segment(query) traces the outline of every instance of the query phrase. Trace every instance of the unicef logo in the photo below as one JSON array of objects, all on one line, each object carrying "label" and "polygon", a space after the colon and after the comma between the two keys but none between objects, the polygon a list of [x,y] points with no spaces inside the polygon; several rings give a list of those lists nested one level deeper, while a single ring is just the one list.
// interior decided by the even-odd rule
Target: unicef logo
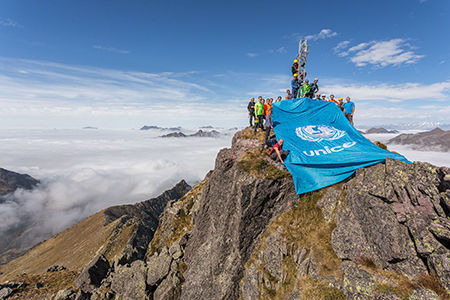
[{"label": "unicef logo", "polygon": [[339,130],[331,126],[323,125],[310,125],[308,126],[300,127],[296,129],[297,136],[304,140],[312,142],[319,142],[323,140],[336,140],[344,136],[346,133],[345,131]]}]

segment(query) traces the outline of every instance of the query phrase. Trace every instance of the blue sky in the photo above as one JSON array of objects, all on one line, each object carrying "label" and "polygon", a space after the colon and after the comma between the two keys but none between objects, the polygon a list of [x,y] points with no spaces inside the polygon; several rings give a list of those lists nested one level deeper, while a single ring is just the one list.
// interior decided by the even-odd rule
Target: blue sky
[{"label": "blue sky", "polygon": [[290,85],[290,65],[297,54],[299,38],[307,38],[311,53],[308,58],[307,69],[309,79],[319,78],[320,92],[341,97],[350,96],[356,105],[355,125],[375,125],[395,123],[432,121],[450,124],[450,0],[308,1],[92,1],[2,0],[0,4],[0,127],[80,127],[84,126],[138,128],[144,125],[175,126],[196,126],[209,125],[230,127],[247,125],[246,105],[250,97],[275,97],[283,94]]}]

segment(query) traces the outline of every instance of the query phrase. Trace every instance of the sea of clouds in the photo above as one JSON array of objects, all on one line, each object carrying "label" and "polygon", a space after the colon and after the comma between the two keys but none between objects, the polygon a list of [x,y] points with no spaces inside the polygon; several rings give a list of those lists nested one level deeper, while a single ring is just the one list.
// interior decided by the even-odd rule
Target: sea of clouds
[{"label": "sea of clouds", "polygon": [[[132,204],[155,197],[184,179],[191,185],[203,179],[208,172],[214,168],[215,157],[220,149],[231,146],[231,141],[236,129],[218,130],[223,134],[218,138],[162,138],[158,136],[171,132],[162,130],[147,130],[71,129],[0,129],[0,167],[12,171],[30,175],[41,182],[34,190],[19,189],[6,197],[6,201],[0,204],[0,214],[2,218],[0,225],[0,237],[26,225],[33,223],[33,230],[27,234],[29,245],[44,240],[95,213],[110,206],[122,204]],[[181,130],[186,134],[194,133],[197,129]]]},{"label": "sea of clouds", "polygon": [[[184,179],[191,185],[203,179],[209,170],[213,169],[216,155],[221,148],[230,147],[232,138],[237,129],[220,129],[222,136],[218,138],[160,138],[169,130],[93,129],[0,129],[0,167],[15,172],[27,174],[39,180],[40,184],[33,190],[19,189],[4,198],[4,202],[0,204],[0,238],[26,225],[33,224],[33,229],[26,234],[27,247],[58,233],[97,212],[110,206],[124,204],[132,204],[155,197]],[[426,161],[438,166],[450,166],[450,155],[444,152],[416,151],[401,145],[388,145],[389,149],[402,154],[411,161]],[[365,136],[373,141],[386,142],[398,134],[370,134]],[[195,133],[197,129],[182,129],[185,134]]]}]

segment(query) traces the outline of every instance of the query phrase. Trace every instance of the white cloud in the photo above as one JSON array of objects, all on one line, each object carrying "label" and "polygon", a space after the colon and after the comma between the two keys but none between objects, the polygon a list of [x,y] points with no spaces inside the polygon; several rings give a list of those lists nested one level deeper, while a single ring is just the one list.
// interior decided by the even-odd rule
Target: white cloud
[{"label": "white cloud", "polygon": [[298,33],[294,33],[289,35],[284,36],[283,38],[286,38],[291,39],[296,42],[299,42],[300,39],[305,39],[317,41],[317,40],[322,39],[331,38],[337,36],[338,34],[329,29],[322,29],[318,34],[308,35],[304,36],[304,35]]},{"label": "white cloud", "polygon": [[351,41],[343,41],[341,42],[337,45],[337,46],[333,48],[334,52],[334,53],[338,53],[342,50],[347,48],[350,42]]},{"label": "white cloud", "polygon": [[310,35],[305,36],[305,39],[312,40],[316,41],[316,40],[329,38],[337,36],[337,33],[329,29],[322,29],[318,34]]},{"label": "white cloud", "polygon": [[7,26],[15,27],[20,28],[24,27],[25,26],[21,25],[14,21],[8,18],[0,20],[0,25]]},{"label": "white cloud", "polygon": [[247,56],[251,58],[258,56],[260,54],[254,53],[247,53]]},{"label": "white cloud", "polygon": [[203,178],[214,166],[214,160],[219,149],[230,146],[233,131],[223,130],[228,135],[221,138],[165,139],[156,137],[169,132],[156,130],[145,131],[135,130],[36,130],[1,129],[0,134],[0,166],[11,171],[28,174],[41,181],[40,187],[30,191],[18,190],[7,198],[7,202],[0,204],[0,214],[2,218],[0,225],[0,236],[24,220],[38,223],[32,233],[32,243],[48,238],[94,213],[112,205],[131,204],[154,197],[183,179],[192,185]]},{"label": "white cloud", "polygon": [[366,43],[361,43],[348,49],[347,51],[339,52],[339,48],[335,53],[342,57],[346,56],[350,56],[349,60],[359,67],[365,66],[369,64],[374,66],[374,68],[382,68],[391,65],[398,66],[404,64],[415,64],[417,61],[425,56],[417,54],[413,51],[416,48],[407,43],[405,39],[392,39],[388,41],[373,41]]},{"label": "white cloud", "polygon": [[96,45],[94,45],[93,48],[101,50],[104,50],[117,53],[122,54],[129,54],[130,52],[131,51],[124,50],[120,50],[113,47],[104,47]]},{"label": "white cloud", "polygon": [[446,63],[445,62],[445,60],[444,60],[439,63],[440,64]]},{"label": "white cloud", "polygon": [[287,49],[286,51],[285,47],[280,47],[282,48],[277,49],[277,52],[282,53],[282,54],[287,53]]},{"label": "white cloud", "polygon": [[440,82],[428,85],[416,83],[408,83],[396,85],[378,84],[380,85],[362,85],[354,84],[344,85],[340,84],[330,85],[325,85],[320,89],[327,94],[333,93],[336,95],[342,95],[349,96],[355,99],[362,100],[384,100],[394,102],[400,102],[409,100],[426,99],[433,99],[437,101],[448,101],[449,99],[448,93],[450,92],[450,80],[448,81]]}]

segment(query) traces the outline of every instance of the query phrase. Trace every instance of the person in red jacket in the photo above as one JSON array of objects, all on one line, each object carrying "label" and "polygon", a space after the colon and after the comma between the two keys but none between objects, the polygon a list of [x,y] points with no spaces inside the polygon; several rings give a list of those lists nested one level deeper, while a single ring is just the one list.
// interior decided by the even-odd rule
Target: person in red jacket
[{"label": "person in red jacket", "polygon": [[289,151],[287,150],[282,150],[282,148],[284,141],[283,139],[280,139],[272,148],[269,154],[271,159],[275,160],[276,163],[280,162],[284,165],[284,161],[289,153]]}]

